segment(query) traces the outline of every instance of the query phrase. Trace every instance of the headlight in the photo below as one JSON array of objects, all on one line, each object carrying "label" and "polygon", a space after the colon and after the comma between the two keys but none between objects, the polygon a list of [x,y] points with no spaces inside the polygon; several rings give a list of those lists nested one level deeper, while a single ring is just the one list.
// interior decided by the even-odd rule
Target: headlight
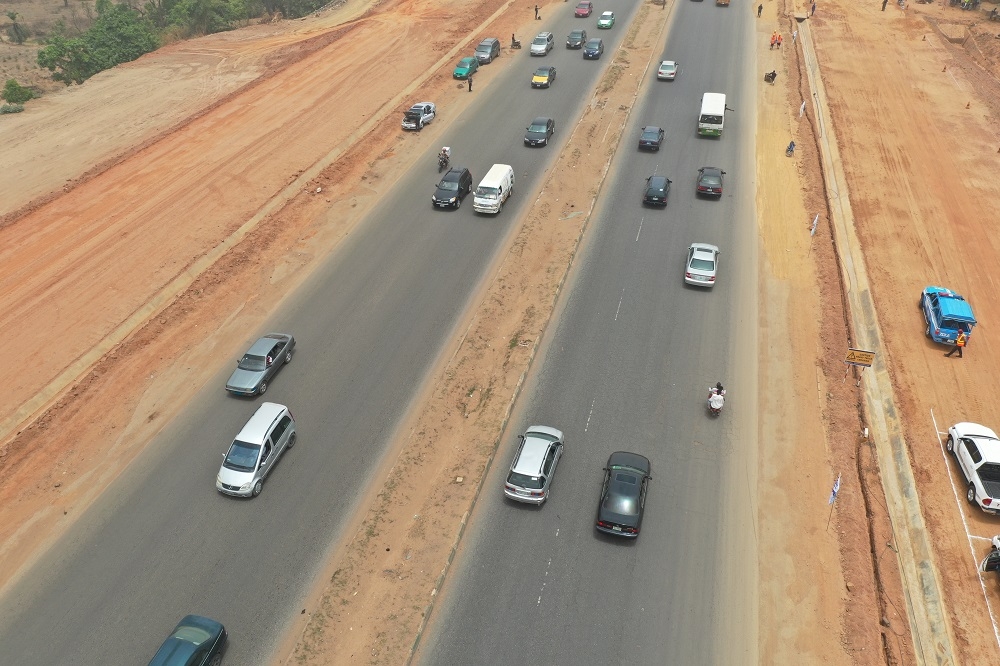
[{"label": "headlight", "polygon": [[252,482],[249,482],[244,484],[240,487],[241,492],[242,491],[246,491],[250,489],[252,484]]},{"label": "headlight", "polygon": [[457,198],[458,197],[453,197],[448,201],[451,203],[452,203],[456,202]]}]

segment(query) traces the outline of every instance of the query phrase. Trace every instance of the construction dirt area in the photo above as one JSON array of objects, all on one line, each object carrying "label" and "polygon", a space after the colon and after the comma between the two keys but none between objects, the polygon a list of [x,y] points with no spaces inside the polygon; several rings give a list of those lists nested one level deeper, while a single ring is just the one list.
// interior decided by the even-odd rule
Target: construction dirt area
[{"label": "construction dirt area", "polygon": [[[302,283],[469,104],[468,93],[451,79],[451,66],[483,34],[530,34],[533,2],[492,0],[351,0],[301,20],[270,23],[176,44],[28,104],[24,113],[0,116],[0,312],[0,337],[19,341],[19,356],[0,368],[0,590],[6,587],[113,481],[270,312],[268,308]],[[1000,426],[1000,407],[984,393],[1000,360],[991,330],[1000,302],[992,271],[1000,262],[1000,239],[992,235],[1000,205],[1000,23],[944,3],[910,4],[824,0],[818,4],[763,0],[763,10],[733,2],[756,25],[758,70],[779,72],[776,85],[758,84],[757,199],[761,254],[760,466],[759,471],[760,663],[910,664],[927,653],[907,618],[907,580],[885,496],[861,391],[842,361],[854,338],[830,202],[819,152],[826,122],[834,130],[884,346],[875,350],[887,367],[933,556],[954,664],[985,663],[999,651],[1000,580],[976,571],[1000,522],[964,502],[965,481],[943,449],[942,431],[959,420]],[[308,664],[406,662],[518,384],[549,319],[561,282],[586,226],[582,215],[558,224],[562,212],[539,203],[526,214],[513,245],[517,261],[506,261],[446,359],[394,455],[386,480],[350,541],[341,545],[272,661]],[[608,76],[548,177],[578,210],[591,210],[596,187],[572,169],[601,174],[618,141],[591,146],[595,126],[623,126],[640,77]],[[917,297],[928,284],[950,287],[970,300],[980,322],[963,359],[926,339]],[[645,1],[625,40],[632,69],[659,56],[671,13]],[[440,117],[420,133],[402,134],[399,113],[416,98],[436,100]],[[821,121],[808,83],[806,49],[817,59],[830,115]],[[462,487],[441,480],[451,473],[441,456],[464,448],[474,465]],[[407,516],[431,514],[443,487],[451,507],[433,531],[414,530]],[[475,77],[479,91],[514,61],[506,53]],[[407,52],[372,78],[371,53]],[[466,388],[492,385],[491,398],[472,405]],[[838,474],[842,485],[833,508],[827,501]],[[775,30],[783,34],[783,48],[768,48]],[[792,159],[783,153],[792,138],[798,147]]]}]

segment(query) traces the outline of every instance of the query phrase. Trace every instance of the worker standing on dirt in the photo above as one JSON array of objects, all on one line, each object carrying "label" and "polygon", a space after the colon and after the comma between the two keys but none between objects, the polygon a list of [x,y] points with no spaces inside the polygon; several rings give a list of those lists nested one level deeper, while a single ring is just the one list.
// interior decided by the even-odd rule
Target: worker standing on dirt
[{"label": "worker standing on dirt", "polygon": [[956,338],[955,345],[945,356],[950,358],[957,350],[959,354],[959,358],[963,358],[963,349],[967,342],[967,336],[964,330],[960,329]]},{"label": "worker standing on dirt", "polygon": [[762,13],[763,5],[761,4],[759,4],[757,10],[757,17],[760,18]]},{"label": "worker standing on dirt", "polygon": [[468,91],[472,93],[473,85],[473,78],[470,74],[467,79],[468,87]]}]

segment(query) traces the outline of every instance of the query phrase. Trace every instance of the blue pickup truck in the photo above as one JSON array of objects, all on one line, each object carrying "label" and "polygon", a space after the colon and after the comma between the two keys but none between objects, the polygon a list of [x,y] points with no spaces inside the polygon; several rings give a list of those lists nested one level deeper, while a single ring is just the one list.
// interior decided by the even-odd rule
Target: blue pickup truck
[{"label": "blue pickup truck", "polygon": [[920,300],[920,305],[927,323],[926,335],[936,342],[954,345],[959,330],[965,331],[968,340],[971,336],[973,327],[977,324],[971,306],[962,296],[946,288],[935,286],[928,286],[923,290]]}]

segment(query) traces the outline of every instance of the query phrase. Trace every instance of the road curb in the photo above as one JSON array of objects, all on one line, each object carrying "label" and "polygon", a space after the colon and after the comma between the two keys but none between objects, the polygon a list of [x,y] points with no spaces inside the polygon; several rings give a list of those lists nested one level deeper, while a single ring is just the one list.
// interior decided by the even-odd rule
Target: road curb
[{"label": "road curb", "polygon": [[878,352],[864,385],[865,411],[869,419],[881,471],[880,475],[894,537],[917,664],[953,664],[955,660],[950,622],[944,607],[942,587],[923,516],[891,381],[885,362],[885,355],[875,304],[871,293],[863,255],[856,233],[853,214],[835,132],[828,119],[832,118],[812,41],[808,21],[802,21],[798,27],[809,88],[813,98],[816,138],[821,158],[826,197],[830,213],[838,258],[841,262],[841,275],[856,347]]}]

